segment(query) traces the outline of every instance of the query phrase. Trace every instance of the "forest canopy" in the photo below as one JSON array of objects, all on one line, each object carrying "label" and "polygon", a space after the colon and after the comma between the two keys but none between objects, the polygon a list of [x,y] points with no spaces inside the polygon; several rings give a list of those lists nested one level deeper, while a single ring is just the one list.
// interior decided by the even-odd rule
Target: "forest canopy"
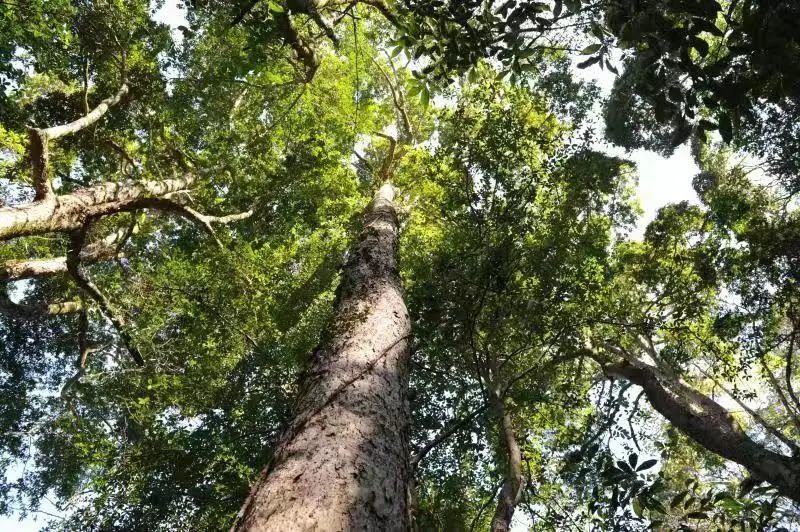
[{"label": "forest canopy", "polygon": [[[795,355],[800,348],[800,5],[792,0],[217,0],[16,0],[0,3],[0,469],[0,514],[52,530],[632,530],[795,530],[800,528],[800,370]],[[698,199],[664,205],[642,231],[635,149],[669,155],[686,146],[700,172],[690,177]],[[614,77],[608,92],[589,79],[599,71]]]}]

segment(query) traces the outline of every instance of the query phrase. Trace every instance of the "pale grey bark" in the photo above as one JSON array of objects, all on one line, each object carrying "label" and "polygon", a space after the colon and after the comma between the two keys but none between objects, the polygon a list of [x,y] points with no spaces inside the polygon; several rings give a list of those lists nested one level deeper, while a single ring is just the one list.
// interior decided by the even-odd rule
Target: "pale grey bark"
[{"label": "pale grey bark", "polygon": [[123,83],[117,93],[101,102],[95,109],[89,112],[83,117],[67,124],[60,125],[47,128],[30,128],[29,133],[29,149],[32,172],[32,180],[35,192],[35,200],[39,202],[54,198],[54,194],[49,176],[49,141],[77,132],[95,123],[107,113],[111,106],[116,105],[129,91],[127,84]]},{"label": "pale grey bark", "polygon": [[51,127],[39,130],[47,139],[51,140],[75,133],[95,123],[108,112],[109,108],[120,102],[129,91],[128,83],[123,83],[117,93],[101,101],[100,104],[85,116],[70,123]]},{"label": "pale grey bark", "polygon": [[345,530],[404,531],[408,529],[407,490],[409,467],[407,390],[410,324],[397,265],[398,223],[393,201],[394,193],[391,185],[385,184],[366,211],[363,230],[351,251],[343,271],[335,308],[335,320],[320,348],[315,351],[301,380],[301,389],[294,418],[278,445],[273,459],[253,488],[234,528],[240,531],[341,531]]},{"label": "pale grey bark", "polygon": [[0,240],[7,240],[11,238],[56,232],[65,232],[79,229],[89,220],[116,213],[149,207],[147,199],[160,198],[189,189],[195,181],[195,177],[188,173],[181,177],[170,179],[138,182],[104,183],[78,190],[70,194],[55,196],[23,205],[0,208]]}]

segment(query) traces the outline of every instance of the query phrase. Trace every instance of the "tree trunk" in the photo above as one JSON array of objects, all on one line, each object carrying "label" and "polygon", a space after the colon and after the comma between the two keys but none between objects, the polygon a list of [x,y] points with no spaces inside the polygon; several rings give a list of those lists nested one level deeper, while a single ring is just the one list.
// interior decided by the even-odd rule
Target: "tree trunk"
[{"label": "tree trunk", "polygon": [[790,457],[774,452],[755,442],[747,435],[729,412],[713,400],[680,382],[662,383],[652,371],[623,362],[604,368],[609,376],[622,378],[641,386],[651,405],[682,432],[707,449],[746,468],[756,480],[768,482],[783,495],[800,503],[800,463]]},{"label": "tree trunk", "polygon": [[407,389],[410,323],[404,301],[397,263],[398,221],[393,204],[394,190],[388,182],[379,191],[365,214],[364,229],[352,248],[343,271],[335,308],[334,322],[320,347],[313,354],[302,381],[294,418],[279,444],[272,461],[252,489],[234,529],[242,531],[346,530],[403,531],[408,530],[407,487],[409,473],[407,432],[409,416],[406,398]]},{"label": "tree trunk", "polygon": [[49,197],[45,199],[17,206],[0,208],[0,241],[12,238],[54,232],[65,232],[78,229],[84,225],[88,219],[125,211],[148,207],[148,199],[160,198],[188,189],[195,180],[192,175],[188,174],[183,177],[158,181],[149,181],[125,183],[108,182],[78,190],[73,193]]},{"label": "tree trunk", "polygon": [[522,471],[522,455],[514,431],[511,417],[505,407],[503,400],[498,393],[493,392],[491,399],[491,405],[499,424],[502,447],[506,456],[506,469],[505,478],[498,499],[497,505],[490,529],[493,532],[505,532],[509,530],[515,509],[521,498],[524,479]]}]

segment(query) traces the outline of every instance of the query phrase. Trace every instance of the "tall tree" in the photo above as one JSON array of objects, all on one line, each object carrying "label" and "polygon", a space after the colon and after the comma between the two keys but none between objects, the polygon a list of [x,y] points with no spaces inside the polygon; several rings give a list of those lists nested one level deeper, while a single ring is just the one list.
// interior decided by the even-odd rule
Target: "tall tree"
[{"label": "tall tree", "polygon": [[274,456],[243,507],[237,530],[313,529],[348,530],[357,529],[404,530],[408,529],[407,488],[409,477],[407,432],[409,423],[406,396],[408,381],[410,323],[404,300],[397,257],[399,224],[394,204],[395,192],[391,182],[382,184],[365,213],[362,231],[350,251],[343,270],[331,325],[323,344],[314,351],[299,384],[300,390],[292,420],[277,446]]}]

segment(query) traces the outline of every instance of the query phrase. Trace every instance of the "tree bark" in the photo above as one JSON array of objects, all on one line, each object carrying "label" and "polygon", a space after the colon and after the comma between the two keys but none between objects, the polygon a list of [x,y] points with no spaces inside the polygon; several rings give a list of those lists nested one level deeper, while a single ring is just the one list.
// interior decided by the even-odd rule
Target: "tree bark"
[{"label": "tree bark", "polygon": [[0,240],[6,240],[17,237],[76,230],[83,226],[87,220],[112,214],[147,207],[148,198],[161,198],[180,191],[189,189],[196,179],[190,173],[179,178],[151,181],[120,183],[109,182],[78,190],[73,193],[49,197],[45,199],[17,206],[0,208]]},{"label": "tree bark", "polygon": [[507,532],[510,528],[511,522],[517,505],[521,498],[524,479],[522,468],[522,455],[514,431],[511,417],[506,408],[503,400],[499,393],[493,392],[490,402],[499,424],[500,435],[506,460],[506,471],[490,530],[494,532]]},{"label": "tree bark", "polygon": [[253,487],[233,529],[241,531],[287,531],[304,530],[327,531],[358,530],[404,531],[408,529],[407,494],[409,467],[407,394],[410,326],[397,265],[398,221],[393,204],[394,190],[388,182],[378,192],[366,212],[363,230],[351,250],[343,272],[336,303],[334,321],[321,346],[313,354],[302,381],[294,418],[278,445],[271,463]]},{"label": "tree bark", "polygon": [[5,293],[0,293],[0,314],[9,317],[20,320],[33,320],[48,317],[78,313],[83,310],[83,304],[79,301],[69,301],[54,303],[28,304],[21,304],[12,302]]},{"label": "tree bark", "polygon": [[[64,274],[68,272],[66,256],[39,259],[13,260],[0,264],[0,282],[7,281],[14,281],[26,279],[49,277]],[[112,234],[98,242],[91,244],[81,251],[81,263],[88,264],[120,258],[124,256],[118,249],[121,240],[126,231],[123,230]]]},{"label": "tree bark", "polygon": [[685,434],[707,449],[746,468],[755,479],[767,482],[773,486],[783,495],[800,503],[800,463],[791,457],[774,452],[752,440],[728,411],[713,400],[680,382],[662,383],[652,371],[624,362],[604,367],[607,375],[627,380],[641,387],[654,408]]}]

